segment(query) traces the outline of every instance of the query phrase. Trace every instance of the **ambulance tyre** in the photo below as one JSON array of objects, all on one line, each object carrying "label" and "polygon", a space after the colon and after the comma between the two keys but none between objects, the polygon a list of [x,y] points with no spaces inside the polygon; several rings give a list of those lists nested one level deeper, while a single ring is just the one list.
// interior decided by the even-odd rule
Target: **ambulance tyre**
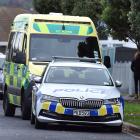
[{"label": "ambulance tyre", "polygon": [[31,117],[30,122],[31,124],[35,124],[35,116],[31,110]]},{"label": "ambulance tyre", "polygon": [[4,114],[5,116],[9,116],[13,117],[15,113],[15,106],[9,103],[9,99],[7,94],[7,90],[5,90],[3,101],[3,106]]},{"label": "ambulance tyre", "polygon": [[29,120],[31,116],[31,110],[28,104],[24,95],[25,94],[22,94],[21,103],[21,107],[22,119],[25,120]]},{"label": "ambulance tyre", "polygon": [[38,129],[43,129],[45,126],[45,124],[41,122],[40,123],[36,117],[35,118],[35,128]]}]

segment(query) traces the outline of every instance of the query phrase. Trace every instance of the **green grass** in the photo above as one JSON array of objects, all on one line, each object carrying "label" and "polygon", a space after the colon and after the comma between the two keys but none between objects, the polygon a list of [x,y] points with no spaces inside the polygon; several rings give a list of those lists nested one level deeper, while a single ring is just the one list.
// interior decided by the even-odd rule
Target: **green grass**
[{"label": "green grass", "polygon": [[135,125],[140,126],[140,103],[138,103],[132,102],[134,103],[130,102],[125,102],[125,107],[124,114],[125,112],[124,117],[124,121],[129,122]]}]

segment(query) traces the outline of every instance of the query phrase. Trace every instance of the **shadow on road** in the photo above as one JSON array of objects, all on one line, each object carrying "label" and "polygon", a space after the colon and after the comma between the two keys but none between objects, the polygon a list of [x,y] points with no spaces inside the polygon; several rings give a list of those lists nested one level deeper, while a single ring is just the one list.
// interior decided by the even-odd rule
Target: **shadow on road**
[{"label": "shadow on road", "polygon": [[[53,131],[51,130],[58,131],[65,131],[80,132],[84,132],[88,133],[86,132],[92,133],[90,132],[103,133],[110,133],[110,132],[112,133],[111,129],[109,127],[105,126],[94,126],[80,125],[68,125],[62,124],[64,125],[56,124],[48,124],[43,128],[44,130]],[[112,132],[115,133],[117,132]]]}]

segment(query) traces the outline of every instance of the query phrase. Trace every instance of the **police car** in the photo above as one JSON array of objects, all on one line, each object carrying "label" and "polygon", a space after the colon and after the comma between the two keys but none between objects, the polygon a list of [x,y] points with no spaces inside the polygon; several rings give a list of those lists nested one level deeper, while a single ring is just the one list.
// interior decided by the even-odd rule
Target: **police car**
[{"label": "police car", "polygon": [[[79,59],[81,58],[73,59],[67,59],[67,61],[55,58],[47,67],[41,80],[36,80],[37,84],[33,87],[32,96],[32,107],[31,120],[31,124],[35,124],[35,128],[40,129],[44,124],[51,123],[61,123],[82,124],[87,124],[96,126],[97,125],[107,125],[116,131],[121,131],[123,122],[123,109],[124,105],[123,100],[117,88],[121,86],[121,82],[118,81],[114,82],[106,67],[94,59]],[[72,61],[77,60],[79,61]]]}]

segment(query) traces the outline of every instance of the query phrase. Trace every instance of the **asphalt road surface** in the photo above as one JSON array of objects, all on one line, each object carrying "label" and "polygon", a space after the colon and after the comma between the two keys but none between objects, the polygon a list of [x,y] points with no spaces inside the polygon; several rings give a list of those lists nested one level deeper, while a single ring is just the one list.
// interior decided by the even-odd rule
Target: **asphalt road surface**
[{"label": "asphalt road surface", "polygon": [[100,128],[80,126],[73,126],[61,125],[63,126],[57,125],[50,125],[45,128],[41,130],[36,130],[34,127],[34,125],[30,125],[30,121],[23,121],[20,116],[20,109],[18,109],[17,108],[15,117],[5,117],[3,114],[2,106],[2,102],[0,102],[0,140],[97,140],[138,140],[138,138],[129,134],[121,133],[113,133],[108,130],[105,128]]}]

